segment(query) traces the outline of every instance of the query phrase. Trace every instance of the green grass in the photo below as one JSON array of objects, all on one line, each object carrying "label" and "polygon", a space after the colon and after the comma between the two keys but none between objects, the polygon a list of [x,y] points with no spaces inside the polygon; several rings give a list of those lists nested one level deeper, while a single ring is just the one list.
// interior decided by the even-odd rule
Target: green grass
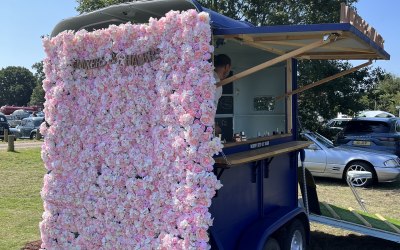
[{"label": "green grass", "polygon": [[[373,228],[381,229],[386,231],[395,232],[392,228],[388,226],[382,221],[374,215],[360,211],[355,211],[358,213],[368,222],[372,225]],[[353,223],[363,225],[363,223],[351,212],[347,209],[342,208],[334,205],[329,204],[334,211],[339,215],[342,220]],[[327,209],[321,203],[320,206],[322,215],[329,217],[333,217]],[[400,221],[395,219],[387,218],[386,219],[400,229]]]},{"label": "green grass", "polygon": [[41,216],[43,212],[42,201],[40,195],[40,191],[43,184],[43,177],[46,171],[40,156],[40,148],[34,148],[32,149],[22,149],[17,152],[12,152],[0,151],[0,231],[0,249],[21,249],[26,243],[40,239],[40,234],[38,225],[41,220]]}]

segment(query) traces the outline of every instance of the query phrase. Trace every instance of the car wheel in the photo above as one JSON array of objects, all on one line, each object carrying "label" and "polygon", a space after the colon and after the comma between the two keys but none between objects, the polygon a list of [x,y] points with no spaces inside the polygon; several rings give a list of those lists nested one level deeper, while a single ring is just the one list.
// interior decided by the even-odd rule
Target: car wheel
[{"label": "car wheel", "polygon": [[263,250],[280,250],[280,247],[278,241],[274,238],[270,237],[265,244]]},{"label": "car wheel", "polygon": [[373,178],[368,179],[366,178],[355,178],[351,180],[352,185],[355,187],[366,187],[371,185],[374,181],[375,172],[373,168],[366,163],[364,162],[356,161],[349,164],[346,169],[345,174],[343,177],[346,181],[347,175],[347,173],[351,171],[367,171],[372,173]]},{"label": "car wheel", "polygon": [[36,138],[36,132],[32,132],[34,133],[31,133],[30,138],[32,140]]},{"label": "car wheel", "polygon": [[305,250],[306,248],[306,240],[305,229],[303,223],[298,219],[296,219],[289,225],[288,230],[286,236],[283,240],[283,250]]}]

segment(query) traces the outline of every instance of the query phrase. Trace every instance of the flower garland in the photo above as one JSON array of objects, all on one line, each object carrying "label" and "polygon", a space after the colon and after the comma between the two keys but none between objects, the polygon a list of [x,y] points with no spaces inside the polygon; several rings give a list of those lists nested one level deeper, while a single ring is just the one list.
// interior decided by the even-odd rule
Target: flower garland
[{"label": "flower garland", "polygon": [[148,24],[124,24],[90,32],[83,30],[76,32],[66,31],[53,38],[43,40],[46,56],[44,66],[46,77],[44,81],[46,124],[42,124],[40,131],[45,137],[42,153],[42,158],[48,171],[44,178],[44,185],[41,193],[44,204],[43,220],[40,224],[43,249],[209,249],[207,228],[212,225],[212,219],[208,209],[215,192],[221,185],[212,172],[214,162],[212,156],[221,150],[222,145],[218,138],[214,138],[212,127],[215,115],[213,66],[209,61],[213,48],[210,44],[211,32],[208,14],[190,10],[180,13],[173,10],[160,19],[150,19]]}]

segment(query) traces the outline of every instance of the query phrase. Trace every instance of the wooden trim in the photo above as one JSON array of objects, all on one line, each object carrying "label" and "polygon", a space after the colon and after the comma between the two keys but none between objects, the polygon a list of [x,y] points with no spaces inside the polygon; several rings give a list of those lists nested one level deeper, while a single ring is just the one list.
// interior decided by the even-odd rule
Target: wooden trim
[{"label": "wooden trim", "polygon": [[365,60],[370,59],[368,60],[386,59],[376,54],[370,55],[363,54],[343,55],[327,55],[325,56],[321,54],[322,55],[303,55],[299,57],[297,57],[297,59],[302,60]]},{"label": "wooden trim", "polygon": [[235,146],[249,144],[265,141],[268,141],[282,138],[291,137],[292,135],[291,133],[288,133],[284,134],[280,134],[268,136],[259,137],[250,139],[246,140],[248,141],[235,142],[231,142],[224,144],[224,148],[234,147]]},{"label": "wooden trim", "polygon": [[[259,42],[276,41],[280,41],[299,40],[312,40],[319,39],[321,38],[321,34],[319,33],[315,34],[309,34],[289,35],[274,35],[268,36],[270,35],[264,36],[256,36],[253,38],[254,42]],[[342,34],[342,31],[329,31],[329,32],[324,35],[328,35],[333,33],[336,33],[340,35]]]},{"label": "wooden trim", "polygon": [[[283,154],[299,150],[308,147],[312,143],[308,141],[292,141],[290,142],[284,143],[277,145],[270,146],[263,148],[227,155],[228,162],[233,166],[257,161]],[[214,159],[216,164],[223,165],[229,167],[229,166],[224,157],[218,157]]]},{"label": "wooden trim", "polygon": [[356,71],[361,68],[365,67],[372,64],[372,61],[370,61],[368,62],[352,68],[348,70],[340,72],[340,73],[334,75],[320,80],[311,84],[304,86],[293,91],[280,96],[278,96],[274,99],[278,100],[291,95],[297,94],[314,87],[318,86],[322,84],[330,81],[340,77],[351,73]]},{"label": "wooden trim", "polygon": [[321,202],[322,204],[335,219],[341,220],[341,217],[334,211],[330,205],[325,202]]},{"label": "wooden trim", "polygon": [[320,47],[335,41],[329,38],[326,40],[322,39],[288,53],[277,57],[261,64],[241,72],[225,79],[216,84],[217,87],[219,87],[227,84],[259,71],[266,68],[278,63],[286,60],[293,57],[303,54],[303,53],[318,47]]},{"label": "wooden trim", "polygon": [[377,217],[378,218],[382,221],[393,230],[397,233],[399,233],[400,235],[400,229],[395,226],[391,223],[386,220],[383,216],[379,214],[375,214]]},{"label": "wooden trim", "polygon": [[372,225],[367,221],[359,214],[351,207],[349,207],[348,210],[353,213],[353,215],[357,217],[365,226],[373,228],[372,227]]}]

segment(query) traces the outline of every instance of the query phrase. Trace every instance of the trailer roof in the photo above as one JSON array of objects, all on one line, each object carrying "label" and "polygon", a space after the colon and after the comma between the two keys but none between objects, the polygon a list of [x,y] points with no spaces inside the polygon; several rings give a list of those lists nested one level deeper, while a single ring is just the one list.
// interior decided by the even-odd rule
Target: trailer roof
[{"label": "trailer roof", "polygon": [[361,59],[390,59],[390,55],[381,47],[364,34],[349,23],[336,23],[334,24],[291,25],[266,26],[242,28],[220,29],[214,29],[214,35],[228,39],[235,39],[256,47],[278,54],[284,54],[322,39],[326,35],[332,35],[336,36],[336,41],[325,46],[316,48],[295,57],[301,59],[348,59],[352,60]]},{"label": "trailer roof", "polygon": [[203,11],[209,13],[212,27],[214,35],[218,38],[238,40],[251,46],[271,52],[275,54],[282,55],[322,39],[326,35],[334,35],[336,40],[335,42],[308,51],[295,57],[300,59],[390,59],[390,55],[385,51],[383,47],[376,43],[358,29],[349,23],[322,24],[302,25],[289,25],[267,26],[256,27],[249,23],[241,21],[235,20],[203,7],[195,0],[141,0],[139,1],[125,3],[108,7],[85,14],[63,20],[56,25],[51,35],[52,37],[65,30],[72,30],[77,31],[81,29],[85,29],[91,31],[96,29],[105,28],[112,24],[116,25],[127,22],[138,23],[147,23],[150,17],[159,18],[165,15],[168,11],[173,10],[183,11],[190,9],[195,9],[200,12]]}]

